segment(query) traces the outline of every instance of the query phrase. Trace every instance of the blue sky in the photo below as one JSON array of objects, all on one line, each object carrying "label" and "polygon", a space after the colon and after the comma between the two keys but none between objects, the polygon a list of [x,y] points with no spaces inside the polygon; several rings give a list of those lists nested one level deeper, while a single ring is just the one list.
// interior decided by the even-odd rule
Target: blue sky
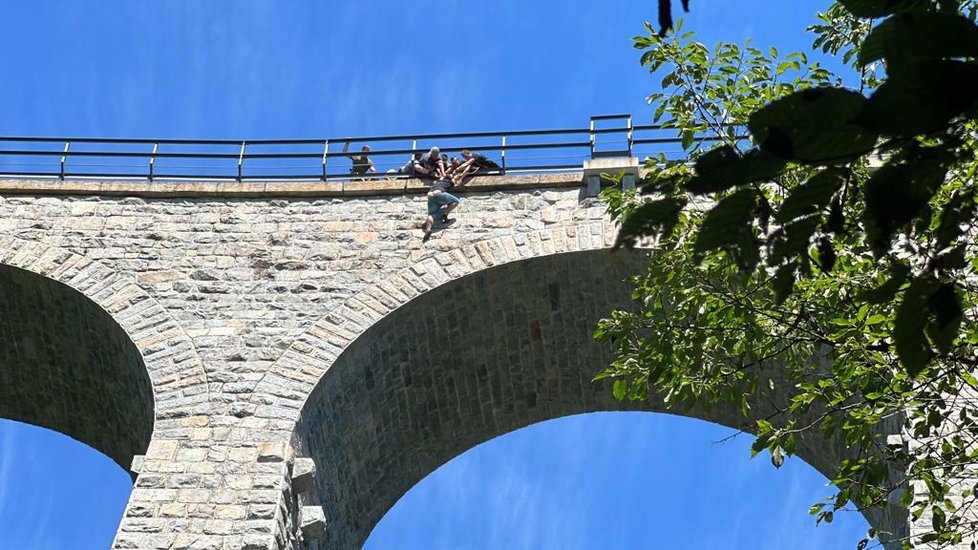
[{"label": "blue sky", "polygon": [[[642,33],[642,21],[655,19],[655,0],[496,0],[492,2],[431,1],[181,0],[131,2],[48,0],[41,2],[9,2],[0,21],[3,84],[0,88],[0,135],[205,138],[316,138],[329,136],[499,130],[583,126],[592,114],[630,112],[642,123],[652,116],[643,99],[659,85],[639,65],[629,37]],[[458,457],[410,491],[381,523],[369,541],[369,548],[724,548],[737,549],[852,548],[867,527],[860,516],[843,514],[832,526],[815,529],[805,510],[826,493],[825,480],[795,459],[776,472],[765,459],[749,461],[746,436],[715,446],[730,430],[669,416],[618,414],[575,417],[546,423],[494,440]],[[56,433],[0,420],[0,549],[104,549],[109,545],[128,493],[128,476],[106,458]],[[784,52],[808,47],[811,39],[800,31],[827,2],[772,2],[768,0],[694,0],[687,24],[705,42],[752,39],[759,46],[775,45]]]}]

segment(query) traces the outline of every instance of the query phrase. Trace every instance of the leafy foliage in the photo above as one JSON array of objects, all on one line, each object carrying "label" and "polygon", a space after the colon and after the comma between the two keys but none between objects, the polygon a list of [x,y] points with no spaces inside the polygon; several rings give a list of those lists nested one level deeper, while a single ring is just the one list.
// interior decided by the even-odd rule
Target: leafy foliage
[{"label": "leafy foliage", "polygon": [[[775,466],[796,452],[798,439],[817,432],[849,449],[832,480],[838,494],[811,509],[821,522],[852,503],[859,509],[881,508],[898,501],[914,520],[929,516],[932,530],[902,544],[954,545],[978,535],[975,474],[978,469],[978,381],[973,373],[978,364],[978,218],[975,152],[978,148],[978,30],[975,0],[842,0],[818,16],[813,47],[840,57],[860,75],[858,90],[846,89],[840,80],[799,52],[781,58],[776,51],[724,43],[708,49],[677,23],[674,35],[662,37],[647,24],[648,35],[634,38],[644,66],[661,77],[662,91],[649,96],[654,120],[676,129],[693,164],[648,158],[641,194],[606,191],[612,214],[621,220],[620,247],[653,240],[656,248],[646,274],[636,279],[634,309],[617,311],[601,323],[596,338],[614,344],[618,359],[596,378],[611,378],[618,399],[648,399],[653,392],[674,408],[731,404],[754,422],[754,452],[768,451]],[[760,416],[748,398],[776,380],[790,380],[786,400]],[[888,541],[900,540],[904,533],[873,533]],[[721,143],[708,149],[706,135]]]}]

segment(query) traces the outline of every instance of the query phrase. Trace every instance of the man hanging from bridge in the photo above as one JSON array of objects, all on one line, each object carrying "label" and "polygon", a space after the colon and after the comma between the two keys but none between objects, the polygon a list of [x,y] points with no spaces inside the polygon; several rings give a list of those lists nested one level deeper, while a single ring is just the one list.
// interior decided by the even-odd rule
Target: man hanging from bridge
[{"label": "man hanging from bridge", "polygon": [[459,173],[449,176],[445,176],[438,179],[433,183],[427,195],[427,216],[422,225],[423,235],[422,242],[426,242],[430,239],[432,232],[436,225],[449,225],[455,221],[447,217],[459,204],[459,199],[448,191],[457,186],[462,187],[465,174]]}]

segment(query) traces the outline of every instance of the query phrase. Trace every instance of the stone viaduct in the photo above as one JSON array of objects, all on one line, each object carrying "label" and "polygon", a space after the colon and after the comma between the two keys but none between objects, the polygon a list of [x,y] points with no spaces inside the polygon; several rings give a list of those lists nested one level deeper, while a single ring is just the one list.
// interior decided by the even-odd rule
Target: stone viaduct
[{"label": "stone viaduct", "polygon": [[[610,251],[616,230],[578,173],[477,178],[463,194],[457,223],[422,245],[419,228],[425,189],[418,180],[324,183],[193,183],[26,180],[0,181],[0,391],[0,416],[55,429],[100,450],[133,474],[134,488],[113,545],[115,549],[304,550],[360,547],[381,517],[409,488],[446,461],[477,444],[529,424],[566,415],[619,408],[607,387],[589,380],[609,360],[608,351],[590,338],[598,318],[629,302],[628,276],[642,271],[645,253]],[[834,445],[801,443],[800,457],[825,472],[841,451]],[[880,529],[904,533],[907,522],[882,511],[867,516]],[[738,412],[721,409],[692,415],[740,428]],[[755,411],[762,416],[783,397],[781,387],[757,397]],[[660,403],[649,402],[644,409],[662,411]]]}]

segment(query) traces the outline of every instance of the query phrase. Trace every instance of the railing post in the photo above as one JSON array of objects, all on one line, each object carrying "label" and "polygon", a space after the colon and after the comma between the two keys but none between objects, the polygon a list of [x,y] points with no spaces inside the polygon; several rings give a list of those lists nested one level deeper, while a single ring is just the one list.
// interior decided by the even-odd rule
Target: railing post
[{"label": "railing post", "polygon": [[592,160],[594,158],[595,148],[595,124],[593,116],[590,121],[589,144],[590,142],[590,156]]},{"label": "railing post", "polygon": [[631,115],[628,115],[627,120],[627,142],[628,156],[631,157],[633,153],[632,151],[633,147],[633,130],[632,119]]},{"label": "railing post", "polygon": [[60,165],[60,180],[65,180],[66,176],[66,162],[69,150],[70,150],[70,142],[66,142],[63,151],[64,154],[61,156]]},{"label": "railing post", "polygon": [[158,152],[159,144],[158,142],[154,144],[153,149],[149,163],[149,180],[151,183],[154,179],[154,171],[156,156]]},{"label": "railing post", "polygon": [[322,168],[322,181],[325,183],[327,180],[327,165],[329,146],[329,140],[324,140],[324,147],[321,164]]},{"label": "railing post", "polygon": [[243,162],[245,153],[246,143],[245,141],[242,141],[240,149],[237,170],[237,181],[241,182],[243,178]]},{"label": "railing post", "polygon": [[503,134],[501,144],[501,175],[506,175],[506,144],[507,140],[505,135]]}]

